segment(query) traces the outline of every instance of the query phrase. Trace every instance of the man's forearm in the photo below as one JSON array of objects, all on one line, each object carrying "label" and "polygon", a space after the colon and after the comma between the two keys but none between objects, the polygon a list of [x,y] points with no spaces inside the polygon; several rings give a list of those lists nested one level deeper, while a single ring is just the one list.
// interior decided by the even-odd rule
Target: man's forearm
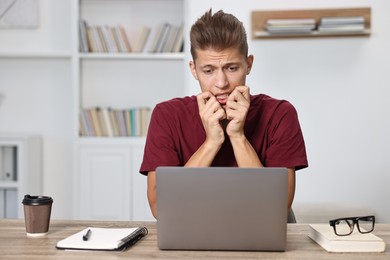
[{"label": "man's forearm", "polygon": [[263,165],[260,160],[256,152],[245,136],[242,137],[230,138],[230,140],[232,144],[234,153],[237,163],[238,167],[263,167]]},{"label": "man's forearm", "polygon": [[[264,167],[258,156],[256,152],[252,146],[246,138],[230,138],[233,148],[238,167]],[[289,167],[288,172],[288,211],[290,211],[293,203],[295,192],[295,169]]]},{"label": "man's forearm", "polygon": [[185,167],[209,167],[212,163],[214,159],[220,148],[221,147],[217,146],[204,142],[199,148],[191,157],[185,165]]}]

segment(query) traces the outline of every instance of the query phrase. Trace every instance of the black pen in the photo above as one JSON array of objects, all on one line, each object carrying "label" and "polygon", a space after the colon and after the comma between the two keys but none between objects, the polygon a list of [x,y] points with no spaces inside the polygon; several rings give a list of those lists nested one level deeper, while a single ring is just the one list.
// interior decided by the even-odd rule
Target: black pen
[{"label": "black pen", "polygon": [[88,241],[91,235],[91,229],[88,229],[86,233],[86,234],[83,235],[83,239],[84,241]]}]

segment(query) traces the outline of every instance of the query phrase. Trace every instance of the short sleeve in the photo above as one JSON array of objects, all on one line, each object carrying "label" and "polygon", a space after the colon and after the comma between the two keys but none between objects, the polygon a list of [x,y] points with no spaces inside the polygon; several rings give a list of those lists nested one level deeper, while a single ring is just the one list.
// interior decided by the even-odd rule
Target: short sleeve
[{"label": "short sleeve", "polygon": [[287,101],[280,104],[276,111],[269,128],[269,137],[268,148],[266,154],[266,158],[265,165],[268,167],[281,167],[294,168],[297,170],[307,167],[308,165],[304,140],[298,118],[297,110]]},{"label": "short sleeve", "polygon": [[172,133],[172,129],[170,128],[168,115],[164,111],[158,104],[152,113],[150,122],[145,146],[144,153],[143,161],[141,165],[140,172],[145,175],[150,171],[154,171],[157,167],[162,165],[167,166],[175,166],[179,165],[178,154],[175,147],[175,140],[173,140],[174,136]]}]

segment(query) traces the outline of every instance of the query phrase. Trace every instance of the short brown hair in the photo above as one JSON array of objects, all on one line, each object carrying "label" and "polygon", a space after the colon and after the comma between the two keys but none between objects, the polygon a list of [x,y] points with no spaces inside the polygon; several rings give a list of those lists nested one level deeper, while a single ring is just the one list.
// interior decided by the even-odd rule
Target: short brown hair
[{"label": "short brown hair", "polygon": [[247,57],[248,53],[247,35],[244,27],[241,21],[240,21],[232,14],[225,13],[221,10],[217,12],[213,15],[211,8],[193,24],[190,31],[191,53],[194,61],[196,58],[196,50],[200,49],[203,50],[210,48],[217,50],[222,50],[233,47],[239,48],[240,52]]}]

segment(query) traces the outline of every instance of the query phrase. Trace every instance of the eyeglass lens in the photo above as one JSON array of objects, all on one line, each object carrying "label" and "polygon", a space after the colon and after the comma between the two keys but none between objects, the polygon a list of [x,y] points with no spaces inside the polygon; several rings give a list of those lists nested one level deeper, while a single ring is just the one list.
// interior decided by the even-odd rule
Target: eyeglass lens
[{"label": "eyeglass lens", "polygon": [[368,233],[372,231],[373,231],[374,227],[374,221],[372,217],[360,217],[362,218],[358,218],[358,222],[357,222],[359,230],[362,233]]},{"label": "eyeglass lens", "polygon": [[344,219],[345,220],[340,220],[336,222],[335,223],[335,230],[337,235],[347,235],[351,234],[353,230],[353,226],[354,224],[352,220],[348,220]]},{"label": "eyeglass lens", "polygon": [[360,233],[368,233],[373,231],[374,227],[374,218],[372,217],[361,217],[356,219],[355,218],[355,222],[353,219],[345,219],[339,220],[335,222],[335,228],[336,234],[341,236],[344,235],[348,235],[352,233],[354,228],[354,223],[357,223],[357,226]]}]

